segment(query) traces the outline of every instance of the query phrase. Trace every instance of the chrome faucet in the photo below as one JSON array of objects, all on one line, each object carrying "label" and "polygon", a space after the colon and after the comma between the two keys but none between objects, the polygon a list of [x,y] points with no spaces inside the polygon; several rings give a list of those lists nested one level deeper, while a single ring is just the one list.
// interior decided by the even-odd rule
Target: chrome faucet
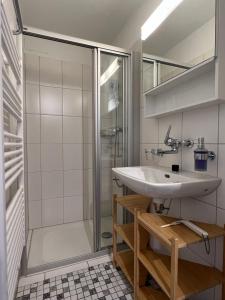
[{"label": "chrome faucet", "polygon": [[166,150],[164,150],[160,148],[156,149],[151,149],[150,151],[147,149],[145,149],[145,153],[147,156],[150,152],[153,155],[162,156],[165,154],[174,154],[178,153],[179,147],[183,146],[184,147],[188,148],[192,148],[194,144],[194,141],[190,139],[184,139],[184,140],[171,137],[170,138],[170,134],[172,126],[170,124],[169,126],[164,140],[164,144],[167,146],[171,148],[172,149]]}]

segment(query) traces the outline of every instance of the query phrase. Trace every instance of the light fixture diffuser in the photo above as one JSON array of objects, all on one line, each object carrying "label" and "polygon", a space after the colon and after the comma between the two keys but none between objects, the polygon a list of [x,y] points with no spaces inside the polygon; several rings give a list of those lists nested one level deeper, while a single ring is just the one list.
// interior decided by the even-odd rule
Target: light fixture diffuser
[{"label": "light fixture diffuser", "polygon": [[146,40],[163,22],[176,8],[183,0],[163,0],[161,3],[150,16],[146,21],[141,28],[141,38],[142,40]]}]

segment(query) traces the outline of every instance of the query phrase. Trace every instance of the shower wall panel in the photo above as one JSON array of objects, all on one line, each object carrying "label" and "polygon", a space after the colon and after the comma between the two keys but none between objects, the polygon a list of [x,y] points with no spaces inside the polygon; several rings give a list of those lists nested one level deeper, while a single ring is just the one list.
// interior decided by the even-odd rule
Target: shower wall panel
[{"label": "shower wall panel", "polygon": [[40,46],[35,53],[28,51],[25,55],[26,111],[27,173],[29,218],[29,229],[79,221],[91,217],[92,200],[87,193],[88,172],[92,174],[91,165],[86,158],[91,156],[91,137],[86,138],[90,131],[92,117],[90,108],[92,99],[91,88],[91,50],[84,49],[87,59],[73,61],[69,56],[67,47],[71,47],[70,52],[75,56],[77,51],[79,57],[80,47],[64,45],[59,54],[50,55],[52,46],[58,47],[56,42],[47,41],[50,49],[48,54],[42,54]]}]

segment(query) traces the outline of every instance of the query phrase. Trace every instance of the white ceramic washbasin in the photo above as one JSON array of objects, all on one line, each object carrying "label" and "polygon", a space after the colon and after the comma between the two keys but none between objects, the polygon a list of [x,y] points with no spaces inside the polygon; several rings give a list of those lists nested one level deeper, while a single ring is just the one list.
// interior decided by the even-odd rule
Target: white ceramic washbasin
[{"label": "white ceramic washbasin", "polygon": [[141,167],[130,167],[114,168],[112,169],[117,178],[119,178],[121,182],[135,192],[144,195],[163,199],[170,198],[174,198],[199,196],[203,196],[207,195],[211,193],[217,189],[221,182],[220,178],[200,173],[181,171],[177,173],[171,171],[168,168],[140,166]]}]

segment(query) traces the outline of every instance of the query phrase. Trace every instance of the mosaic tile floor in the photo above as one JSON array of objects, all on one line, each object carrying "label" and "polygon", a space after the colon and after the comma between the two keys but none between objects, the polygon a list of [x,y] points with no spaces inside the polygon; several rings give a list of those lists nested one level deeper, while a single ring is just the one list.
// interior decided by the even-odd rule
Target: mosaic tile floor
[{"label": "mosaic tile floor", "polygon": [[132,288],[121,271],[114,268],[111,262],[107,262],[81,270],[50,278],[43,281],[19,287],[17,293],[16,300],[59,300],[63,299],[70,300],[84,299],[91,300],[97,299],[104,300],[118,299],[123,300],[133,300],[132,292]]}]

